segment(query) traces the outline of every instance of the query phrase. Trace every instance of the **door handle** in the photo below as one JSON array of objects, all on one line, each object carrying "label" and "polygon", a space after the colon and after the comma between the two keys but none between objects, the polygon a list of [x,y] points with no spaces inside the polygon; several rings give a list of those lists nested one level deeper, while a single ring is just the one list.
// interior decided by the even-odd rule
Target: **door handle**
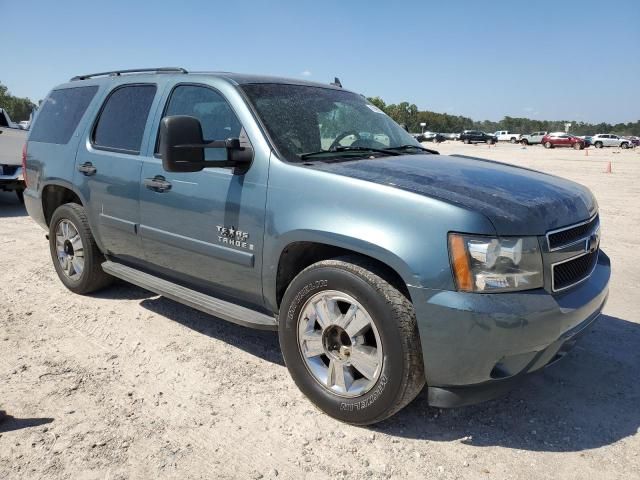
[{"label": "door handle", "polygon": [[167,192],[171,189],[172,185],[171,183],[167,181],[164,176],[158,175],[154,176],[156,177],[150,178],[145,178],[143,182],[146,188],[161,193]]},{"label": "door handle", "polygon": [[91,176],[96,174],[97,170],[98,169],[94,166],[93,166],[91,162],[86,162],[78,166],[78,171],[82,173],[86,176]]}]

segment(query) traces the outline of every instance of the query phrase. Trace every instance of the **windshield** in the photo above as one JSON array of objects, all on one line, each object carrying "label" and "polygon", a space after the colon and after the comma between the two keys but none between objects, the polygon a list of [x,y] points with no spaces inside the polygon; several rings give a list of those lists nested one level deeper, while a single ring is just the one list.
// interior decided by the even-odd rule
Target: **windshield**
[{"label": "windshield", "polygon": [[331,151],[321,158],[333,158],[339,156],[363,155],[367,148],[378,150],[375,155],[386,155],[382,150],[410,145],[420,148],[420,144],[409,134],[384,113],[361,96],[351,92],[321,87],[284,84],[249,84],[241,86],[258,113],[277,149],[288,161],[298,162],[304,159],[306,154]]}]

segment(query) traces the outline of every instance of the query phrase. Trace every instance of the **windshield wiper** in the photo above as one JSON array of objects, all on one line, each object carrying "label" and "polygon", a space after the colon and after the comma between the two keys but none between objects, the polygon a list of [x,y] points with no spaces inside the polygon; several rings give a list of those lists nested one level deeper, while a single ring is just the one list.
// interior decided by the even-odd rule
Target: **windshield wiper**
[{"label": "windshield wiper", "polygon": [[432,154],[439,154],[439,152],[435,150],[429,149],[421,146],[410,144],[400,145],[402,146],[391,147],[387,148],[387,150],[398,151],[402,151],[412,149],[420,150],[425,151]]},{"label": "windshield wiper", "polygon": [[345,153],[356,152],[368,153],[366,152],[381,153],[387,155],[396,156],[401,154],[396,151],[388,149],[380,149],[368,147],[337,146],[331,149],[325,149],[314,152],[304,153],[299,156],[301,160],[303,160],[314,156],[331,153]]}]

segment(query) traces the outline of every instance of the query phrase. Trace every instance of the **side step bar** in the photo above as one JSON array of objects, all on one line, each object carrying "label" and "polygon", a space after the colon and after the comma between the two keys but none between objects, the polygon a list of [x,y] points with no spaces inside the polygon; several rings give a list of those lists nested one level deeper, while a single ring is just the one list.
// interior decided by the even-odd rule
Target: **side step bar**
[{"label": "side step bar", "polygon": [[111,261],[107,261],[102,264],[103,271],[113,276],[175,301],[186,305],[216,317],[247,327],[265,330],[277,330],[277,323],[275,318],[241,306],[236,305],[196,291],[122,264]]}]

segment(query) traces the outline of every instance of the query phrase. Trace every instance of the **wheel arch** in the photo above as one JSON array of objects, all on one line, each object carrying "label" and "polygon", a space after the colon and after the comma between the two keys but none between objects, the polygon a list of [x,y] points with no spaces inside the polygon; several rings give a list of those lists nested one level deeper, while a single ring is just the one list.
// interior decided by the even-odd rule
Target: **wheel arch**
[{"label": "wheel arch", "polygon": [[265,275],[263,281],[264,288],[263,292],[267,306],[277,312],[286,289],[295,276],[307,267],[316,262],[333,258],[352,255],[372,263],[377,269],[377,273],[399,290],[411,301],[410,293],[407,287],[411,283],[413,276],[409,267],[403,260],[393,253],[373,244],[360,239],[348,238],[333,234],[330,238],[321,232],[310,232],[306,231],[304,236],[291,236],[281,243],[278,254],[273,257],[277,259],[272,265],[265,265]]},{"label": "wheel arch", "polygon": [[46,184],[41,191],[41,199],[43,215],[47,226],[49,226],[53,213],[59,206],[65,203],[77,203],[84,206],[86,203],[81,194],[71,185],[64,182],[52,182]]}]

